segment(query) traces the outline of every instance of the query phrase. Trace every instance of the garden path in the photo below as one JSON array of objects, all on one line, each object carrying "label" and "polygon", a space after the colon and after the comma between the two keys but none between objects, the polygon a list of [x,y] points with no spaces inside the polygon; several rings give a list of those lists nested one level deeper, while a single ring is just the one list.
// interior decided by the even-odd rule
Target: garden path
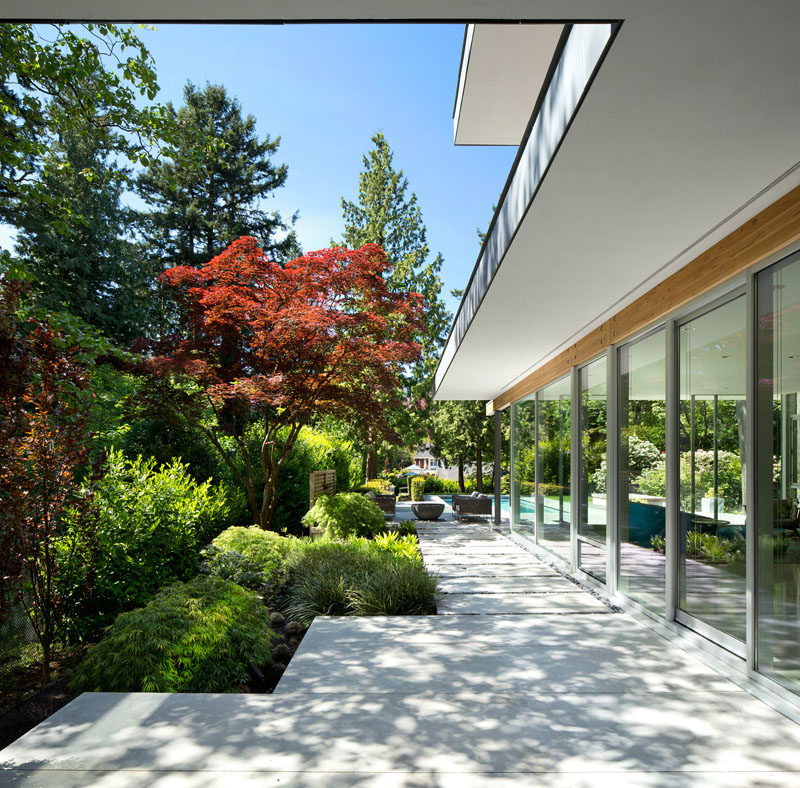
[{"label": "garden path", "polygon": [[86,785],[107,786],[212,787],[233,785],[427,787],[589,786],[795,786],[800,784],[800,727],[690,654],[626,614],[617,612],[485,524],[459,526],[448,520],[418,525],[421,547],[427,565],[439,573],[443,615],[420,617],[316,618],[273,695],[84,694],[0,754],[0,784],[67,788]]}]

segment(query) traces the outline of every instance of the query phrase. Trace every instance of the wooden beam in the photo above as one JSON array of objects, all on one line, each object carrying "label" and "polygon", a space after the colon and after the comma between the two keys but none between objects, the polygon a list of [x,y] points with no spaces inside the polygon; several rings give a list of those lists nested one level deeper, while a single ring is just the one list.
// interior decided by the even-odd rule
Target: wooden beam
[{"label": "wooden beam", "polygon": [[696,298],[760,262],[800,238],[800,187],[796,187],[669,277],[501,394],[494,401],[494,410],[500,410],[530,394],[568,372],[572,366],[583,364],[601,353],[610,345],[621,342]]}]

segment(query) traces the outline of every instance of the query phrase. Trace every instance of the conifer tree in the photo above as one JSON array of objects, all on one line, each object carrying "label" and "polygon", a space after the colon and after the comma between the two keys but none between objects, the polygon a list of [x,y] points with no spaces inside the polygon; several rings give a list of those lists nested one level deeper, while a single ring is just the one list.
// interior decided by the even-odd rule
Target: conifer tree
[{"label": "conifer tree", "polygon": [[290,230],[294,217],[286,224],[278,211],[266,211],[261,203],[286,182],[288,171],[287,165],[274,163],[272,158],[279,147],[280,137],[259,139],[256,130],[256,119],[251,115],[243,116],[239,100],[228,95],[224,86],[207,84],[203,90],[188,82],[184,89],[184,105],[176,111],[172,104],[167,105],[183,131],[201,133],[217,142],[201,152],[177,150],[171,159],[152,162],[138,180],[138,193],[150,206],[140,219],[143,236],[152,254],[166,266],[175,265],[197,266],[206,263],[240,236],[256,237],[260,247],[278,260],[299,254],[295,235]]},{"label": "conifer tree", "polygon": [[128,179],[128,171],[117,164],[115,158],[125,144],[120,135],[90,122],[75,121],[56,135],[41,159],[39,180],[51,199],[44,202],[32,198],[18,200],[16,220],[18,231],[16,249],[33,280],[34,303],[50,312],[65,311],[79,317],[123,345],[146,332],[154,281],[140,252],[130,238],[131,212],[121,204],[121,196]]},{"label": "conifer tree", "polygon": [[[408,182],[402,171],[394,168],[392,151],[382,131],[371,137],[374,146],[363,158],[363,169],[360,175],[357,201],[341,200],[345,228],[341,243],[347,247],[356,248],[366,243],[375,243],[382,247],[394,267],[387,280],[390,288],[397,292],[416,292],[422,295],[426,303],[425,326],[416,338],[422,346],[422,358],[405,374],[403,398],[410,406],[405,412],[396,414],[396,428],[410,444],[422,438],[426,430],[427,411],[425,405],[440,353],[447,335],[451,316],[440,296],[442,285],[440,275],[443,259],[441,254],[432,257],[427,241],[427,231],[415,193],[409,191]],[[374,477],[377,472],[376,448],[370,435],[364,435],[367,446],[366,478]]]}]

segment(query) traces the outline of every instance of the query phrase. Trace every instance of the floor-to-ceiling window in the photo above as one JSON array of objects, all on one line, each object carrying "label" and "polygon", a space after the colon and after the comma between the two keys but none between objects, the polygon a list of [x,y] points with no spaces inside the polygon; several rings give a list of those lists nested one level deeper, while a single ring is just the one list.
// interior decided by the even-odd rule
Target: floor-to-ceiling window
[{"label": "floor-to-ceiling window", "polygon": [[607,423],[607,361],[605,356],[579,369],[579,436],[580,456],[575,459],[578,465],[578,567],[604,582],[606,575],[608,510],[606,497]]},{"label": "floor-to-ceiling window", "polygon": [[570,561],[571,537],[570,515],[571,511],[570,490],[571,473],[570,452],[571,430],[571,375],[566,375],[538,392],[537,403],[538,451],[536,455],[537,473],[537,539],[539,544],[556,553],[566,560]]},{"label": "floor-to-ceiling window", "polygon": [[535,465],[536,411],[535,394],[512,406],[512,473],[511,496],[512,527],[515,531],[533,537],[535,526]]},{"label": "floor-to-ceiling window", "polygon": [[679,461],[680,533],[678,574],[680,611],[689,615],[688,624],[699,621],[737,640],[744,641],[746,628],[745,497],[746,298],[741,295],[679,326]]},{"label": "floor-to-ceiling window", "polygon": [[661,329],[637,341],[622,346],[618,351],[618,420],[619,425],[617,519],[619,530],[619,554],[618,587],[621,592],[658,613],[663,613],[665,604],[666,570],[666,426],[665,331]]},{"label": "floor-to-ceiling window", "polygon": [[800,391],[800,259],[796,256],[759,273],[757,282],[758,306],[757,362],[756,486],[758,550],[757,573],[757,669],[795,691],[800,691],[800,546],[798,504],[800,485],[800,409],[797,402]]}]

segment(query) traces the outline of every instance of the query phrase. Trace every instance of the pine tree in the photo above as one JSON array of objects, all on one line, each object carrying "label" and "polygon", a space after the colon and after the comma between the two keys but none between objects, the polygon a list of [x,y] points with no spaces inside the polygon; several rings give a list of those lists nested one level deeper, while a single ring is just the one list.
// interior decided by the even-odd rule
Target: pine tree
[{"label": "pine tree", "polygon": [[19,231],[16,248],[34,282],[33,287],[35,304],[51,312],[66,311],[82,319],[119,343],[126,344],[146,331],[154,281],[136,246],[130,239],[131,212],[122,205],[121,197],[128,179],[128,171],[117,164],[115,158],[124,142],[107,128],[85,121],[74,122],[51,140],[50,148],[43,155],[38,176],[50,199],[43,203],[35,199],[18,200],[16,221]]},{"label": "pine tree", "polygon": [[140,218],[143,235],[151,252],[159,258],[164,268],[173,265],[199,266],[207,262],[241,236],[255,237],[262,248],[278,260],[299,253],[294,233],[288,230],[295,217],[287,225],[277,211],[265,211],[260,203],[285,183],[289,171],[285,164],[275,164],[272,159],[279,146],[281,138],[258,140],[253,115],[243,116],[239,100],[228,95],[224,86],[207,84],[201,91],[189,81],[184,89],[184,106],[177,110],[169,103],[168,108],[176,117],[179,127],[185,132],[200,132],[218,143],[202,151],[178,151],[172,159],[152,162],[138,180],[138,194],[151,206]]},{"label": "pine tree", "polygon": [[[442,286],[440,275],[443,259],[440,253],[431,259],[426,229],[416,195],[408,190],[408,182],[402,171],[394,168],[392,151],[382,132],[378,132],[371,138],[375,147],[364,156],[357,201],[341,200],[345,229],[341,243],[345,246],[356,248],[366,243],[376,243],[381,246],[394,267],[387,280],[392,290],[418,292],[424,297],[426,305],[426,326],[416,337],[422,347],[422,358],[406,373],[402,397],[410,406],[405,412],[396,414],[396,428],[410,444],[424,436],[427,413],[425,405],[440,353],[447,335],[451,316],[440,297]],[[366,475],[368,479],[377,473],[377,456],[371,435],[363,437],[368,445]]]}]

